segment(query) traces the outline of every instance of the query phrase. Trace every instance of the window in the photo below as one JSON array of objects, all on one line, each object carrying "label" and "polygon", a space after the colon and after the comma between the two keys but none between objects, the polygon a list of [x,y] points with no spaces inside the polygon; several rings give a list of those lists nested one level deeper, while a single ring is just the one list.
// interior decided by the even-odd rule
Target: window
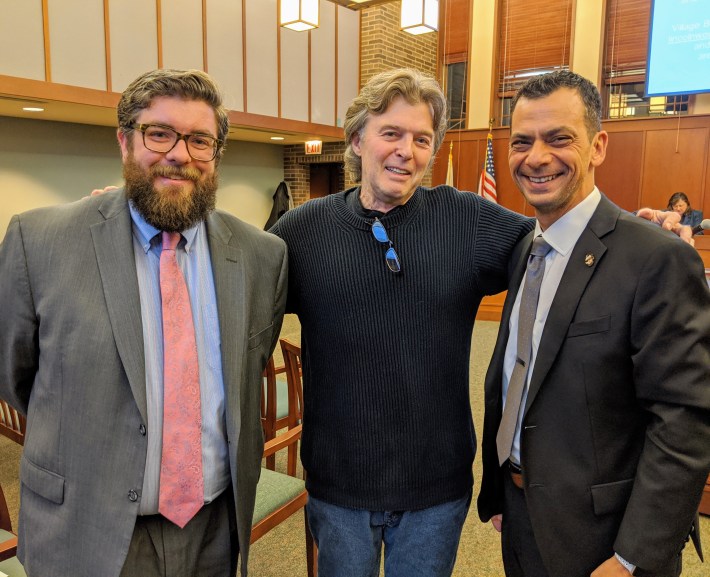
[{"label": "window", "polygon": [[440,57],[439,65],[443,73],[442,85],[445,89],[449,111],[449,129],[465,129],[467,83],[468,54],[470,35],[470,5],[469,0],[448,0],[440,3],[442,10],[443,33],[439,35],[439,45],[438,50]]},{"label": "window", "polygon": [[496,122],[499,126],[508,126],[510,122],[510,100],[522,83],[533,76],[569,67],[572,15],[572,0],[540,0],[533,2],[526,0],[501,0],[499,14],[498,63],[499,61],[497,94],[498,100],[498,110]]},{"label": "window", "polygon": [[449,109],[449,129],[465,129],[466,107],[467,72],[468,62],[458,62],[450,64],[446,67],[447,78],[446,87],[446,92],[447,102]]},{"label": "window", "polygon": [[645,73],[649,34],[649,24],[651,3],[647,0],[608,0],[603,78],[604,118],[612,119],[687,114],[689,99],[687,95],[675,96],[645,97]]},{"label": "window", "polygon": [[612,119],[642,117],[648,117],[687,114],[689,99],[688,95],[644,97],[644,90],[645,84],[641,83],[633,83],[615,84],[608,90],[607,113],[606,117]]}]

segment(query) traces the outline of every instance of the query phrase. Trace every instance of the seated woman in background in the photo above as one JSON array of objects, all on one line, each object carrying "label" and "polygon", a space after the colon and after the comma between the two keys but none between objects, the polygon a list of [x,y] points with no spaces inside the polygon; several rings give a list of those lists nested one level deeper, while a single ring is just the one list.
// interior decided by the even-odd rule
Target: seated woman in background
[{"label": "seated woman in background", "polygon": [[[676,212],[681,215],[681,224],[695,227],[699,225],[703,219],[702,211],[692,209],[688,198],[686,194],[682,192],[676,192],[669,198],[667,210]],[[702,232],[696,234],[702,234]]]}]

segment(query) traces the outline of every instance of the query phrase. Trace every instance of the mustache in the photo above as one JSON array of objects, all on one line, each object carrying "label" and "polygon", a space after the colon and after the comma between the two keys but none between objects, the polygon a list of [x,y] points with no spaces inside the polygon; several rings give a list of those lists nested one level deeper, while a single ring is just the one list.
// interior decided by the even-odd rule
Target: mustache
[{"label": "mustache", "polygon": [[178,167],[170,166],[156,165],[150,168],[150,173],[151,177],[156,177],[156,176],[168,178],[174,178],[188,180],[196,182],[200,179],[201,174],[197,169],[189,167]]}]

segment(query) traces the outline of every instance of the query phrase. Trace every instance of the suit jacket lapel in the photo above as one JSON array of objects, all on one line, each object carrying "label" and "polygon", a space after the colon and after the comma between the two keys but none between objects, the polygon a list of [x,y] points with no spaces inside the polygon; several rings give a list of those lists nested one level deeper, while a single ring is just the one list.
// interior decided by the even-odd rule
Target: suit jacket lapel
[{"label": "suit jacket lapel", "polygon": [[[601,238],[614,228],[620,211],[603,196],[600,203],[572,251],[570,258],[552,303],[538,349],[529,388],[525,411],[529,410],[563,343],[585,288],[595,272],[607,249]],[[587,255],[594,255],[593,263],[588,265]]]},{"label": "suit jacket lapel", "polygon": [[530,252],[535,231],[531,231],[518,245],[518,251],[511,256],[511,271],[508,289],[502,312],[499,335],[493,355],[500,355],[500,364],[502,368],[503,360],[509,335],[509,330],[511,313],[526,270],[528,257]]},{"label": "suit jacket lapel", "polygon": [[99,211],[104,219],[90,227],[109,316],[117,348],[135,399],[144,422],[147,422],[147,410],[144,349],[140,297],[135,263],[130,212],[123,190],[113,193],[108,193],[99,207]]},{"label": "suit jacket lapel", "polygon": [[228,418],[227,423],[238,422],[239,408],[244,405],[240,401],[241,372],[244,365],[244,355],[247,347],[248,337],[246,330],[247,311],[245,304],[245,272],[241,249],[236,245],[232,232],[218,213],[214,212],[207,218],[207,228],[217,303],[220,333],[223,374],[228,415],[232,415],[232,419]]}]

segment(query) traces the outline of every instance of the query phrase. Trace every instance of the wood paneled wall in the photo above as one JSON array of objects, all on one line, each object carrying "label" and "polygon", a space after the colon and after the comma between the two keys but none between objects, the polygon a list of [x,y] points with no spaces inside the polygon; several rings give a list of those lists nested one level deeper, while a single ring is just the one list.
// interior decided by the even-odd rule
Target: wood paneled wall
[{"label": "wood paneled wall", "polygon": [[[644,206],[655,208],[665,208],[669,197],[676,191],[686,192],[693,208],[702,210],[706,218],[710,216],[710,114],[683,117],[604,121],[603,127],[609,134],[609,143],[605,162],[596,171],[596,183],[602,192],[624,209],[632,211]],[[476,191],[484,158],[487,132],[483,130],[449,131],[437,157],[432,174],[433,185],[445,183],[448,158],[449,142],[453,142],[454,182],[458,189]],[[499,203],[517,212],[531,215],[532,211],[514,185],[508,169],[507,156],[509,128],[493,129],[494,159]]]}]

